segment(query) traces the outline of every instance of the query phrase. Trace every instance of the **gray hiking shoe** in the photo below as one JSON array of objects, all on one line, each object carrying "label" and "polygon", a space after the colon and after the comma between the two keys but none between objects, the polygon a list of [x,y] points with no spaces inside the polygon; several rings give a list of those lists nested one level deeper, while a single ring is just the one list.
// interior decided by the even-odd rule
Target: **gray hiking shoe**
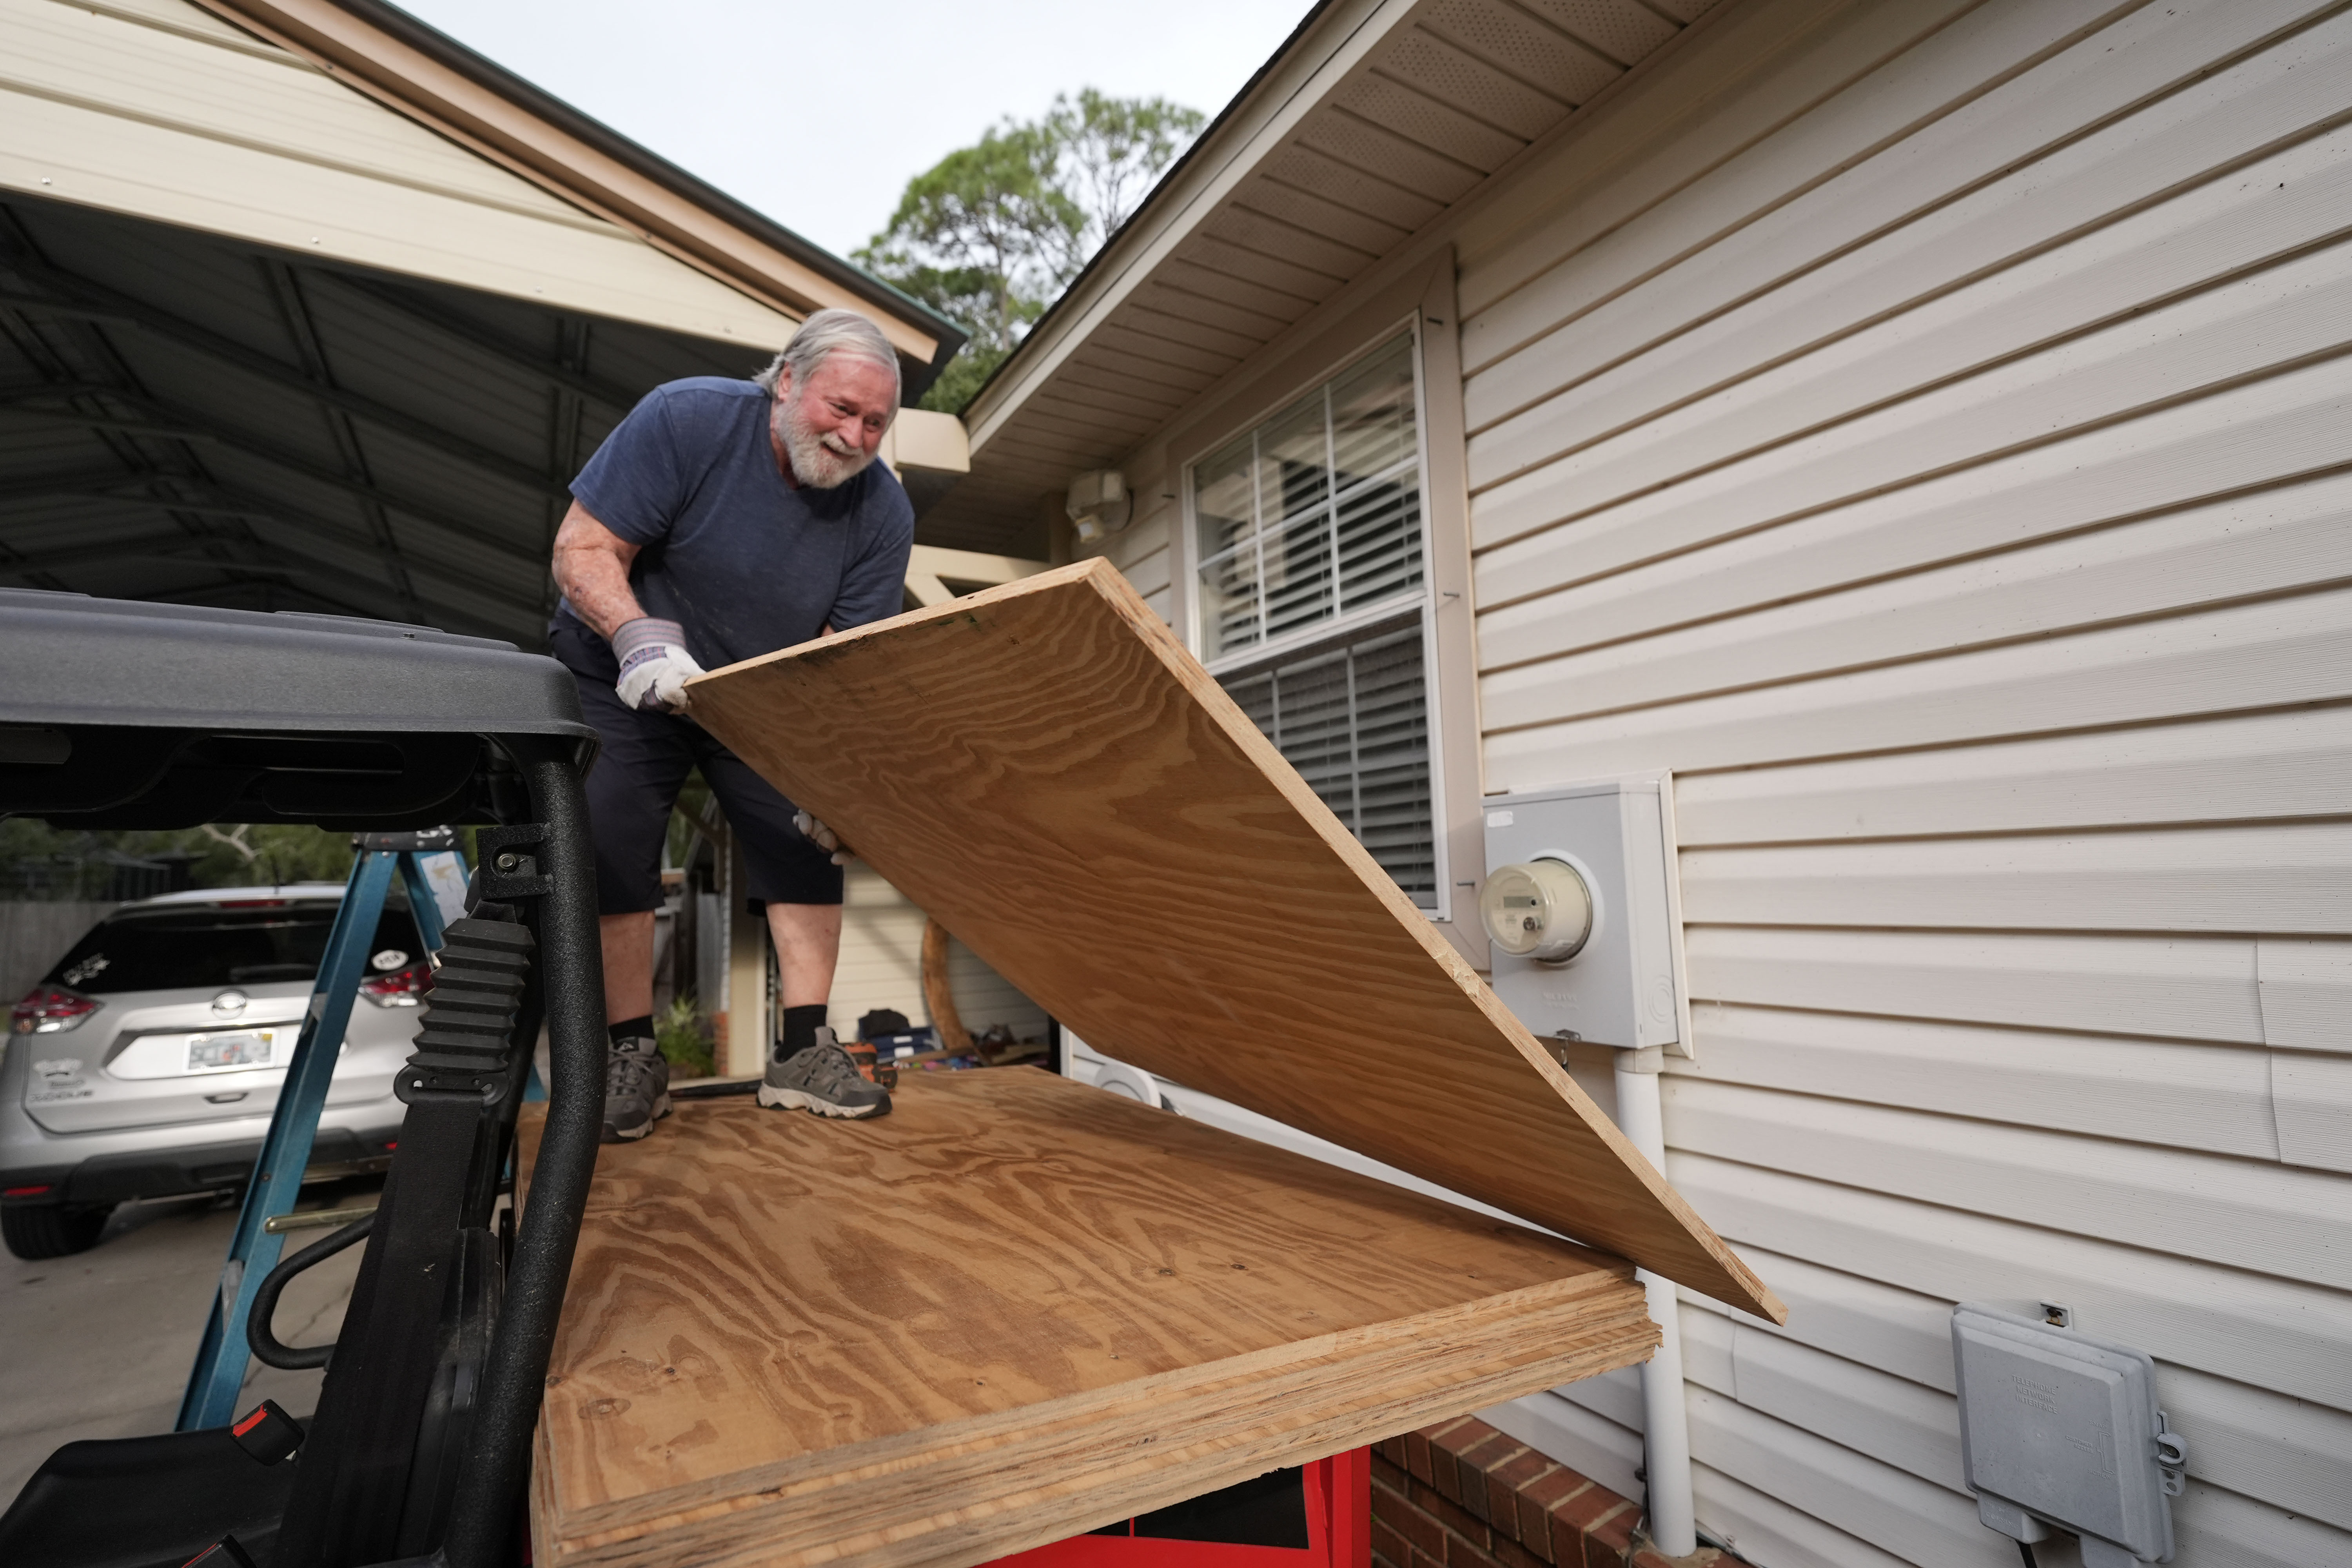
[{"label": "gray hiking shoe", "polygon": [[612,1044],[609,1050],[603,1139],[607,1143],[641,1139],[650,1132],[656,1120],[670,1113],[667,1063],[652,1038],[640,1037]]},{"label": "gray hiking shoe", "polygon": [[805,1109],[821,1116],[860,1120],[887,1114],[892,1107],[888,1093],[861,1075],[828,1026],[816,1029],[816,1043],[783,1060],[771,1059],[757,1097],[761,1107]]}]

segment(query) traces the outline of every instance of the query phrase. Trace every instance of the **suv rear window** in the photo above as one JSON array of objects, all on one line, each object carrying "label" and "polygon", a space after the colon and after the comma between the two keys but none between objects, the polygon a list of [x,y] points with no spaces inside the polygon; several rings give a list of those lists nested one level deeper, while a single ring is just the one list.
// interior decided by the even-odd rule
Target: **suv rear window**
[{"label": "suv rear window", "polygon": [[[315,979],[338,905],[323,901],[245,909],[197,904],[122,911],[101,921],[51,970],[45,983],[90,994],[258,984]],[[404,908],[384,909],[368,954],[372,960],[393,952],[403,955],[396,962],[372,963],[367,968],[398,968],[424,957],[413,920]]]}]

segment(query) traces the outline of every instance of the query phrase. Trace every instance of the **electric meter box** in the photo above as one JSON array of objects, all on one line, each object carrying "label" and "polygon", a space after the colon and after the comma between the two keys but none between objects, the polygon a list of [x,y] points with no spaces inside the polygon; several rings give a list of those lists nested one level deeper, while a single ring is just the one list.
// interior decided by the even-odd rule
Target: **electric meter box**
[{"label": "electric meter box", "polygon": [[[1517,921],[1524,903],[1529,936],[1523,944],[1492,941],[1492,984],[1500,998],[1533,1033],[1621,1047],[1666,1047],[1689,1056],[1676,923],[1678,906],[1669,884],[1670,842],[1664,778],[1616,779],[1488,796],[1484,805],[1488,885],[1482,892],[1482,915],[1494,940],[1498,918]],[[1513,955],[1508,945],[1538,948],[1539,921],[1586,918],[1580,901],[1543,900],[1544,861],[1571,867],[1590,895],[1589,932],[1540,943],[1543,952],[1574,947],[1572,956],[1559,960]],[[1519,893],[1507,912],[1498,909],[1507,893]]]}]

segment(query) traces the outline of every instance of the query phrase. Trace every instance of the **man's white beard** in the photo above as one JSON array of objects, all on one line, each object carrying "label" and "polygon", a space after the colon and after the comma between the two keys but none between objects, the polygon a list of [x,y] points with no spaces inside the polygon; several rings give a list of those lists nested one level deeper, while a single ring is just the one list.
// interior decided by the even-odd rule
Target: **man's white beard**
[{"label": "man's white beard", "polygon": [[777,405],[775,426],[798,483],[819,490],[838,488],[864,470],[874,458],[835,433],[818,434],[803,417],[799,393]]}]

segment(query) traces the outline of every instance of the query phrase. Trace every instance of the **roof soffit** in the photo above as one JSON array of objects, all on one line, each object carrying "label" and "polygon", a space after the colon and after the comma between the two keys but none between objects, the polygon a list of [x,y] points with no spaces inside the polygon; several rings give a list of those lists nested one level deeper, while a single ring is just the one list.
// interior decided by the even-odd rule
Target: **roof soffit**
[{"label": "roof soffit", "polygon": [[[1507,184],[1508,176],[1717,5],[1710,0],[1410,0],[1334,11],[1287,47],[1189,183],[1155,193],[1131,230],[1055,310],[970,411],[974,474],[924,520],[939,537],[985,538],[1004,497],[1055,489],[1075,470],[1118,461],[1168,426],[1170,417],[1141,413],[1145,400],[1177,404],[1176,421],[1218,400],[1224,377],[1301,333],[1315,336],[1332,310],[1386,287],[1444,245],[1451,219]],[[1077,382],[1125,381],[1125,405],[1071,392]],[[1071,402],[1088,405],[1083,423],[1073,423]]]},{"label": "roof soffit", "polygon": [[1016,360],[964,413],[975,449],[984,445],[1029,391],[1047,379],[1121,305],[1151,279],[1174,253],[1259,167],[1274,148],[1298,127],[1412,9],[1412,0],[1356,0],[1331,7],[1267,74],[1231,121],[1179,172],[1180,185],[1152,194],[1144,210],[1111,243],[1111,247],[1055,307],[1055,320],[1047,320],[1024,342]]}]

